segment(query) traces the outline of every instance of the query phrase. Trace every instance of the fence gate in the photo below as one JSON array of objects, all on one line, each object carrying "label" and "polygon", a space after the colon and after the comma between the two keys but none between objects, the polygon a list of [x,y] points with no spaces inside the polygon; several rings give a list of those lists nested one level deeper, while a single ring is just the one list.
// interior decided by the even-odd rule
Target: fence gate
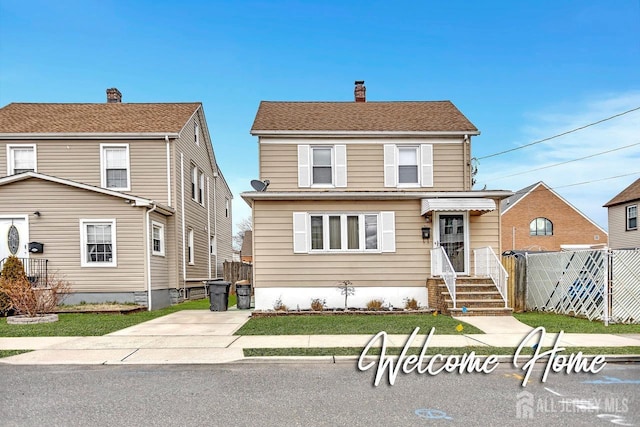
[{"label": "fence gate", "polygon": [[611,321],[618,323],[640,323],[640,250],[614,250],[610,252],[612,257],[611,266]]},{"label": "fence gate", "polygon": [[591,320],[596,319],[605,319],[605,289],[608,279],[608,259],[606,250],[594,250],[592,251],[558,252],[554,253],[527,254],[527,285],[526,308],[530,310],[548,311],[563,314],[585,317]]}]

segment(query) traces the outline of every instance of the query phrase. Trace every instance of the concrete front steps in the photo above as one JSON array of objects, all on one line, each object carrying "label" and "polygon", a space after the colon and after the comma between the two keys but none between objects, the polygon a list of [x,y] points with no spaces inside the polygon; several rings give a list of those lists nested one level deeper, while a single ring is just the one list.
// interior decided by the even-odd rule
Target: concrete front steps
[{"label": "concrete front steps", "polygon": [[[429,305],[443,314],[454,316],[508,316],[512,315],[512,308],[506,308],[505,304],[496,287],[490,278],[474,277],[461,277],[456,279],[456,307],[454,310],[452,300],[443,279],[437,278],[428,279],[427,284],[430,300]],[[436,298],[433,305],[430,298]]]}]

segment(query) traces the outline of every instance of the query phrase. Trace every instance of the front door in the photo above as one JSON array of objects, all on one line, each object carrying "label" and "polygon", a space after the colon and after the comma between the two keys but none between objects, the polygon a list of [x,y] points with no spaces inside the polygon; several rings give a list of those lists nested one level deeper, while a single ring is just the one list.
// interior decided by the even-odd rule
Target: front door
[{"label": "front door", "polygon": [[12,255],[14,255],[20,258],[28,258],[28,225],[26,217],[8,217],[2,216],[0,219],[0,261]]},{"label": "front door", "polygon": [[468,274],[469,257],[468,242],[468,215],[465,211],[464,213],[437,213],[434,215],[435,219],[434,236],[434,248],[442,247],[446,253],[450,260],[453,268],[457,273],[465,275]]}]

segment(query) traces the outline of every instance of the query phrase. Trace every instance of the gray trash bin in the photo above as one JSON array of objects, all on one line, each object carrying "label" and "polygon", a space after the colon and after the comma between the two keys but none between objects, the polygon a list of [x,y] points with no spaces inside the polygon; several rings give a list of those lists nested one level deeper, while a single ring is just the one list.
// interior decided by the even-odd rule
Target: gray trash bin
[{"label": "gray trash bin", "polygon": [[236,285],[237,305],[237,309],[250,309],[251,301],[251,284],[243,284],[237,281]]},{"label": "gray trash bin", "polygon": [[230,282],[217,280],[215,281],[208,281],[207,283],[209,291],[210,305],[210,311],[227,311],[228,305],[228,298],[230,285]]}]

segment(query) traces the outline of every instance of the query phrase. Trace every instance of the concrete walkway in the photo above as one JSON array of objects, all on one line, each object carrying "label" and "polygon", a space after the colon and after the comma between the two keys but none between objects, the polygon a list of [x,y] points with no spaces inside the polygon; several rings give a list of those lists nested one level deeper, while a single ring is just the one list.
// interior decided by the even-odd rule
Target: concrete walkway
[{"label": "concrete walkway", "polygon": [[[103,336],[73,337],[0,338],[0,350],[36,350],[31,352],[0,359],[1,364],[44,365],[61,364],[208,364],[244,361],[243,348],[276,348],[299,347],[303,348],[334,347],[362,347],[371,340],[372,335],[290,335],[268,336],[238,336],[232,335],[250,318],[250,312],[234,309],[224,312],[213,312],[206,310],[183,310]],[[478,334],[434,335],[429,343],[429,347],[457,347],[476,346],[517,347],[532,328],[509,316],[499,317],[465,317],[456,319],[473,325],[487,333]],[[560,342],[560,346],[601,347],[640,346],[640,334],[615,335],[611,334],[564,334]],[[388,335],[387,346],[402,347],[406,343],[407,335]],[[427,336],[419,334],[410,345],[414,347],[422,347]],[[553,345],[557,334],[547,334],[542,344],[547,347]],[[526,345],[531,346],[536,342],[532,341]],[[426,335],[430,331],[420,330]]]}]

